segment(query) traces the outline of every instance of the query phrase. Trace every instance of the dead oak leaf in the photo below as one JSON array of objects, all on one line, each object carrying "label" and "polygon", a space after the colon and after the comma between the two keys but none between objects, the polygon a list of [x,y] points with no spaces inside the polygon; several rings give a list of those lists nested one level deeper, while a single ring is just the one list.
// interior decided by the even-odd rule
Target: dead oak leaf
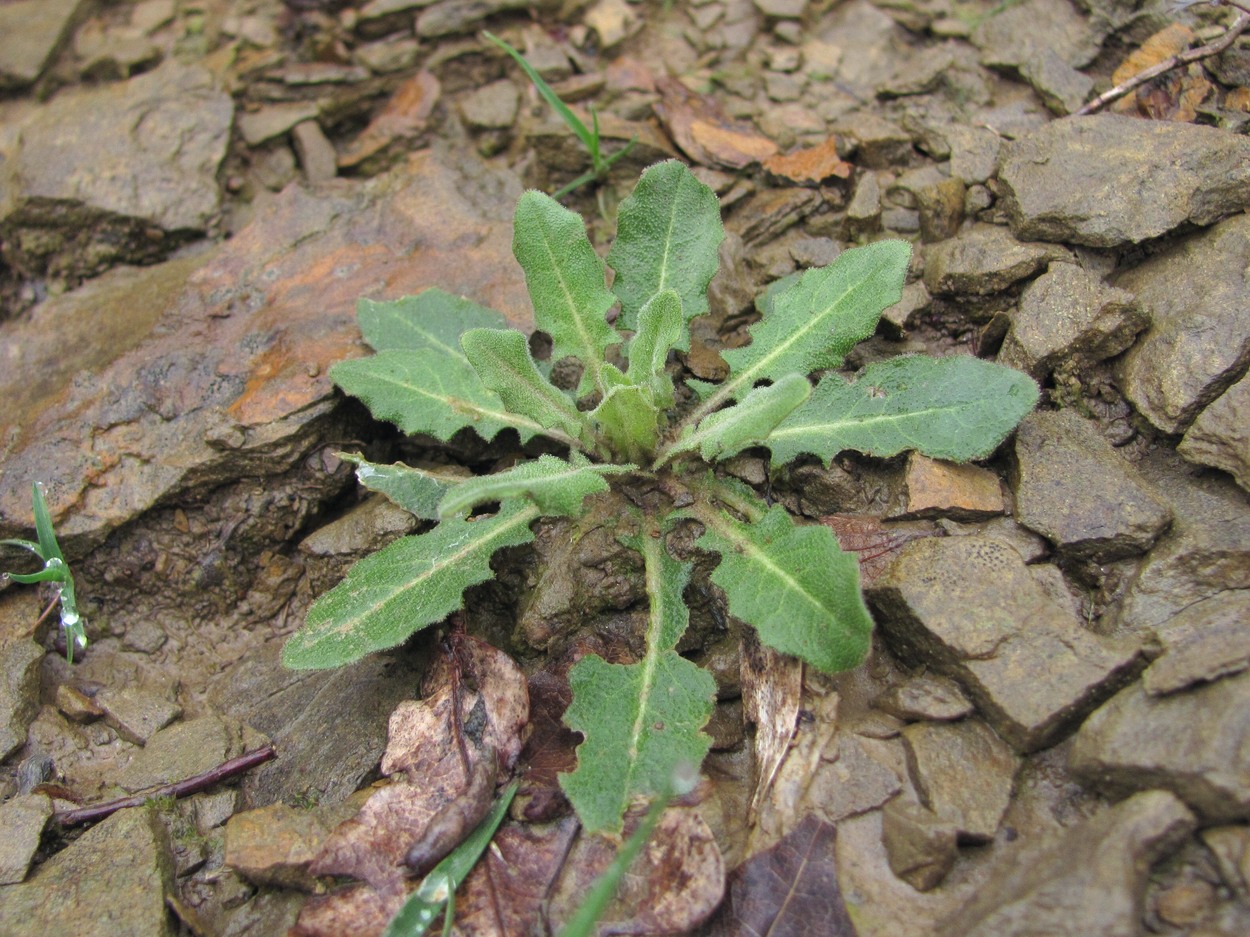
[{"label": "dead oak leaf", "polygon": [[837,151],[836,138],[830,137],[820,144],[785,155],[775,155],[762,160],[763,168],[773,175],[797,185],[818,185],[832,178],[848,179],[855,168],[849,163],[841,159]]},{"label": "dead oak leaf", "polygon": [[679,148],[695,163],[719,168],[740,169],[775,155],[779,149],[773,141],[761,135],[749,124],[729,118],[714,99],[691,91],[677,79],[666,77],[655,82],[662,98],[653,107],[667,131]]}]

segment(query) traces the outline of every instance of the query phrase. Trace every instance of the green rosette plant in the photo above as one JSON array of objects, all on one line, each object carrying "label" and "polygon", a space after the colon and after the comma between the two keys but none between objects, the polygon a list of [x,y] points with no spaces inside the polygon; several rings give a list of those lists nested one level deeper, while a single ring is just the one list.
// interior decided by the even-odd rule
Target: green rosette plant
[{"label": "green rosette plant", "polygon": [[669,553],[668,535],[677,523],[698,523],[697,547],[721,557],[711,576],[734,617],[754,627],[763,643],[829,674],[856,667],[868,653],[872,623],[860,591],[856,556],[842,551],[828,526],[803,523],[714,467],[748,448],[767,448],[774,469],[807,454],[827,463],[845,449],[885,458],[907,450],[958,462],[988,456],[1038,401],[1037,385],[1021,372],[969,357],[904,356],[870,365],[849,381],[837,371],[854,345],[872,335],[882,311],[899,300],[912,250],[905,241],[887,240],[845,251],[827,267],[810,269],[770,290],[748,345],[723,352],[729,375],[718,385],[686,378],[680,391],[669,353],[689,349],[689,321],[708,312],[707,288],[717,269],[723,231],[717,197],[682,164],[670,160],[648,168],[620,208],[617,237],[605,260],[615,273],[611,288],[580,217],[536,190],[523,194],[516,208],[514,246],[533,303],[535,327],[551,337],[553,360],[574,358],[582,370],[572,391],[555,386],[532,356],[524,334],[505,328],[503,315],[438,290],[392,302],[361,301],[357,317],[374,356],[339,363],[329,372],[337,386],[404,431],[445,441],[468,427],[488,441],[510,428],[522,442],[544,435],[568,455],[545,454],[493,475],[462,477],[352,458],[360,481],[436,527],[394,542],[354,566],[340,585],[319,598],[284,649],[284,662],[295,669],[336,667],[397,644],[462,607],[464,590],[490,579],[493,553],[532,541],[540,517],[582,517],[585,501],[630,485],[662,494],[632,505],[618,538],[640,555],[649,603],[644,656],[634,664],[614,664],[590,655],[573,666],[566,724],[583,735],[576,770],[561,776],[562,786],[587,829],[616,834],[630,800],[664,791],[678,765],[699,765],[711,744],[705,731],[716,693],[711,676],[676,651],[690,616],[683,596],[694,565]]}]

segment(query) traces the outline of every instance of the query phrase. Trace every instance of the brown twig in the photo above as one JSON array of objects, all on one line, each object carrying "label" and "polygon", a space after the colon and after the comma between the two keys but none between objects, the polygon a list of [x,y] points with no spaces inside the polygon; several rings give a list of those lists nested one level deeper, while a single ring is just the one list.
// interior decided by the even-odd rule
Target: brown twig
[{"label": "brown twig", "polygon": [[1171,56],[1156,65],[1142,71],[1125,81],[1100,95],[1075,112],[1078,116],[1096,113],[1108,104],[1126,95],[1152,80],[1167,72],[1223,52],[1250,26],[1250,13],[1240,3],[1224,1],[1242,11],[1223,35],[1209,44]]},{"label": "brown twig", "polygon": [[106,818],[118,810],[138,806],[153,798],[171,796],[176,798],[193,794],[211,787],[272,759],[277,754],[272,744],[267,745],[227,761],[201,774],[142,793],[91,806],[55,813],[52,818],[62,827],[76,826]]}]

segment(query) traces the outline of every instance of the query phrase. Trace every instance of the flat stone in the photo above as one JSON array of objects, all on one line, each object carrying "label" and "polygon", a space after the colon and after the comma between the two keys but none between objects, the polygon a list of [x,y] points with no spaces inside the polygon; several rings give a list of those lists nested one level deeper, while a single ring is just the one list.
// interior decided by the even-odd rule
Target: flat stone
[{"label": "flat stone", "polygon": [[19,639],[0,647],[0,762],[26,744],[28,727],[38,711],[40,686],[39,665],[44,656],[43,648],[30,639]]},{"label": "flat stone", "polygon": [[834,123],[830,129],[835,134],[855,141],[857,145],[854,161],[857,165],[870,169],[893,169],[910,164],[912,156],[912,142],[910,134],[900,126],[875,114],[864,111],[858,111]]},{"label": "flat stone", "polygon": [[1140,332],[1149,326],[1150,318],[1131,292],[1107,286],[1094,274],[1073,263],[1050,263],[1046,272],[1024,287],[998,355],[998,362],[1024,371],[1040,381],[1056,370],[1074,373],[1128,350]]},{"label": "flat stone", "polygon": [[295,150],[306,179],[310,185],[318,185],[327,182],[337,175],[337,153],[316,120],[306,120],[296,125],[292,130],[292,137]]},{"label": "flat stone", "polygon": [[18,536],[29,522],[31,483],[47,482],[49,505],[63,548],[84,550],[154,506],[247,478],[269,478],[300,466],[324,434],[334,433],[339,398],[327,374],[332,363],[366,353],[354,316],[357,299],[407,296],[436,285],[502,311],[518,328],[532,329],[529,300],[511,257],[511,211],[522,188],[514,176],[492,172],[470,155],[446,159],[426,149],[365,186],[342,182],[316,194],[296,185],[275,196],[249,225],[209,252],[139,270],[115,270],[0,327],[0,397],[10,405],[0,412],[0,448],[6,483],[0,487],[0,537]]},{"label": "flat stone", "polygon": [[882,209],[881,191],[879,181],[875,173],[865,172],[859,176],[846,210],[846,220],[848,232],[853,235],[871,233],[880,229]]},{"label": "flat stone", "polygon": [[181,715],[183,709],[175,702],[134,687],[124,687],[120,689],[106,688],[101,690],[95,698],[96,704],[104,711],[106,722],[116,730],[121,737],[135,745],[143,746],[159,730],[169,725]]},{"label": "flat stone", "polygon": [[1000,482],[996,474],[982,467],[970,464],[959,464],[932,459],[917,453],[909,454],[899,505],[887,514],[887,519],[909,519],[945,517],[964,522],[982,520],[1003,513],[1005,509]]},{"label": "flat stone", "polygon": [[290,132],[295,126],[318,116],[319,109],[315,102],[292,102],[286,103],[268,104],[255,111],[246,112],[239,115],[236,124],[244,140],[249,146],[258,146]]},{"label": "flat stone", "polygon": [[1188,430],[1178,446],[1178,452],[1190,462],[1214,467],[1229,472],[1243,489],[1250,491],[1250,374],[1237,382],[1200,413]]},{"label": "flat stone", "polygon": [[39,847],[44,828],[52,813],[52,804],[50,798],[43,794],[26,794],[13,797],[0,804],[0,829],[4,829],[4,835],[0,839],[0,885],[16,884],[24,880],[32,860]]},{"label": "flat stone", "polygon": [[0,5],[0,89],[8,90],[19,89],[35,83],[67,36],[76,19],[83,0],[19,0]]},{"label": "flat stone", "polygon": [[917,193],[920,229],[923,241],[927,243],[944,240],[955,236],[964,218],[965,184],[960,178],[947,177],[920,189]]},{"label": "flat stone", "polygon": [[1051,112],[1061,116],[1073,113],[1079,109],[1090,95],[1094,85],[1094,80],[1071,66],[1054,49],[1044,49],[1036,52],[1019,65],[1019,73],[1034,89]]},{"label": "flat stone", "polygon": [[802,17],[808,5],[808,0],[753,0],[755,7],[766,16],[777,18],[798,19]]},{"label": "flat stone", "polygon": [[141,29],[125,26],[103,26],[96,20],[79,29],[74,38],[74,51],[81,63],[79,72],[84,78],[94,81],[115,81],[127,79],[134,73],[149,68],[161,60],[161,50]]},{"label": "flat stone", "polygon": [[1196,820],[1184,804],[1165,791],[1150,791],[1131,798],[1066,831],[1030,843],[1020,842],[1012,853],[1001,861],[971,902],[945,922],[935,937],[1035,937],[1040,934],[1070,934],[1075,921],[1082,937],[1124,937],[1141,934],[1145,891],[1151,866],[1182,844],[1193,832]]},{"label": "flat stone", "polygon": [[996,132],[984,127],[976,127],[961,123],[956,123],[942,129],[942,133],[950,150],[950,174],[970,185],[984,183],[995,173],[1003,140]]},{"label": "flat stone", "polygon": [[999,736],[1019,751],[1027,752],[1046,747],[1061,738],[1080,718],[1117,690],[1132,675],[1139,649],[1095,636],[1083,628],[1070,609],[1048,596],[1030,573],[1019,553],[1003,542],[982,535],[914,540],[903,548],[887,571],[866,591],[882,633],[906,662],[929,667],[958,681]]},{"label": "flat stone", "polygon": [[484,20],[500,12],[519,9],[549,9],[556,5],[552,0],[485,0],[441,0],[419,12],[415,27],[416,33],[421,38],[435,38],[469,32]]},{"label": "flat stone", "polygon": [[1152,327],[1124,357],[1119,370],[1124,394],[1145,418],[1166,433],[1183,433],[1200,413],[1243,376],[1250,365],[1250,322],[1244,313],[1246,297],[1250,291],[1250,216],[1244,215],[1215,225],[1117,277],[1114,284],[1134,293],[1152,317]]},{"label": "flat stone", "polygon": [[971,714],[974,708],[955,682],[950,679],[927,673],[910,678],[900,685],[889,690],[874,702],[876,708],[905,721],[927,720],[932,721],[951,721],[961,719]]},{"label": "flat stone", "polygon": [[153,261],[193,235],[203,232],[218,218],[221,202],[217,175],[228,145],[233,118],[232,98],[217,88],[208,69],[171,62],[125,82],[65,91],[32,113],[16,134],[19,141],[0,161],[0,232],[7,261],[24,275],[37,276],[46,272],[75,277],[92,274],[117,261]]},{"label": "flat stone", "polygon": [[1015,518],[1023,525],[1045,536],[1065,557],[1104,564],[1148,551],[1168,526],[1173,515],[1165,499],[1105,439],[1092,424],[1070,410],[1031,413],[1016,430],[1012,477],[1016,500]]},{"label": "flat stone", "polygon": [[1103,248],[1139,243],[1161,236],[1187,222],[1203,226],[1250,207],[1250,139],[1211,127],[1104,114],[1055,120],[1006,146],[1000,166],[1001,204],[1018,239],[1072,243]]},{"label": "flat stone", "polygon": [[921,892],[928,891],[940,884],[952,868],[958,856],[957,833],[956,825],[921,805],[903,800],[900,796],[891,801],[883,808],[882,837],[890,867],[894,874]]},{"label": "flat stone", "polygon": [[72,722],[83,724],[97,720],[104,716],[104,710],[96,704],[93,699],[71,684],[59,684],[56,690],[56,706],[59,712]]},{"label": "flat stone", "polygon": [[515,83],[505,78],[475,89],[463,97],[460,102],[460,108],[467,124],[472,127],[483,129],[508,129],[515,123],[519,102],[519,91]]},{"label": "flat stone", "polygon": [[1104,791],[1117,793],[1155,789],[1170,790],[1188,804],[1208,824],[1243,821],[1250,817],[1250,749],[1243,743],[1250,730],[1250,674],[1243,673],[1165,696],[1150,696],[1140,683],[1126,688],[1092,714],[1078,732],[1069,757],[1069,767],[1079,779]]},{"label": "flat stone", "polygon": [[269,806],[233,815],[226,824],[224,864],[255,884],[313,891],[317,883],[308,868],[336,826],[353,815],[356,810],[318,808],[306,809],[276,803]]},{"label": "flat stone", "polygon": [[972,33],[971,42],[981,50],[981,63],[992,68],[1018,68],[1049,51],[1071,67],[1078,68],[1090,63],[1100,50],[1100,38],[1068,0],[1024,0],[1024,2],[1000,9],[985,18]]},{"label": "flat stone", "polygon": [[902,734],[910,777],[922,804],[938,816],[954,825],[962,843],[986,843],[993,839],[1010,802],[1015,778],[1022,760],[985,723],[974,718],[953,723],[917,723],[904,727]]},{"label": "flat stone", "polygon": [[927,250],[924,281],[931,294],[963,295],[988,295],[1000,292],[1043,269],[1050,261],[1064,258],[1053,246],[1037,243],[1021,243],[1006,229],[998,225],[976,224],[958,236],[934,245]]},{"label": "flat stone", "polygon": [[230,759],[243,753],[242,729],[239,725],[216,716],[210,715],[171,725],[152,734],[144,746],[119,773],[117,780],[122,787],[132,792],[177,781],[203,773]]},{"label": "flat stone", "polygon": [[165,898],[173,893],[173,867],[167,832],[153,808],[146,806],[119,811],[95,826],[39,867],[27,882],[0,889],[0,934],[75,934],[84,937],[114,937],[121,934],[166,937],[173,934]]},{"label": "flat stone", "polygon": [[420,59],[421,49],[420,44],[413,38],[401,37],[359,46],[353,53],[354,60],[376,74],[386,75],[404,71],[414,67]]},{"label": "flat stone", "polygon": [[805,802],[828,822],[835,824],[844,819],[878,807],[896,795],[901,790],[901,782],[897,774],[867,751],[874,742],[851,735],[840,735],[837,742],[837,758],[831,762],[822,760],[806,789]]},{"label": "flat stone", "polygon": [[1184,608],[1228,590],[1244,589],[1250,581],[1250,509],[1245,494],[1226,477],[1197,472],[1165,447],[1137,465],[1144,476],[1171,504],[1174,519],[1170,531],[1156,544],[1129,585],[1115,619],[1121,629],[1146,633],[1147,637]]},{"label": "flat stone", "polygon": [[1225,592],[1190,605],[1155,630],[1164,647],[1163,654],[1143,673],[1143,683],[1148,693],[1155,695],[1167,694],[1200,682],[1207,682],[1246,670],[1250,665],[1250,588]]}]

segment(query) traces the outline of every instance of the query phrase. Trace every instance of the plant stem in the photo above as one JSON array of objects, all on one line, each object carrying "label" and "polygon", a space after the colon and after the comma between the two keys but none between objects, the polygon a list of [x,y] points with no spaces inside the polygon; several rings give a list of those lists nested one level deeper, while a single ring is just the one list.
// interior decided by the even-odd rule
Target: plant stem
[{"label": "plant stem", "polygon": [[107,817],[118,810],[138,806],[153,798],[169,796],[176,798],[199,792],[242,773],[275,757],[277,752],[271,743],[222,763],[206,772],[146,792],[91,806],[55,813],[52,818],[63,828],[93,822]]},{"label": "plant stem", "polygon": [[1094,114],[1106,106],[1165,73],[1191,63],[1222,53],[1250,26],[1250,9],[1232,0],[1224,0],[1224,4],[1243,10],[1223,35],[1209,44],[1171,56],[1156,65],[1139,72],[1127,80],[1103,93],[1075,112],[1077,116]]}]

